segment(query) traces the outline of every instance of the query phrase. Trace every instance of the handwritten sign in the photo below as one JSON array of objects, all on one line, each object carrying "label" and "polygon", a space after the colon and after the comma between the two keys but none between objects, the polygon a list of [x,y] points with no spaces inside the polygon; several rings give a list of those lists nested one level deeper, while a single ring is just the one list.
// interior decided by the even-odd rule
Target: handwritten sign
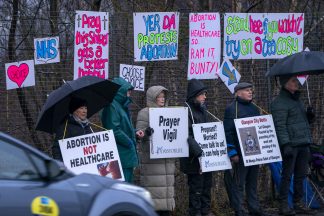
[{"label": "handwritten sign", "polygon": [[35,65],[42,64],[53,63],[60,62],[59,43],[59,37],[48,37],[44,38],[35,38],[34,41],[34,50],[35,48],[34,57]]},{"label": "handwritten sign", "polygon": [[179,13],[175,12],[149,12],[145,13],[133,13],[134,27],[134,62],[143,61],[151,61],[172,60],[176,60],[178,55],[178,46],[179,24]]},{"label": "handwritten sign", "polygon": [[192,124],[195,141],[196,140],[203,151],[203,154],[200,161],[201,165],[202,172],[218,171],[219,170],[231,169],[231,163],[229,158],[227,154],[227,147],[224,129],[222,122],[210,122],[212,123]]},{"label": "handwritten sign", "polygon": [[75,22],[74,62],[74,79],[76,79],[85,76],[96,76],[104,79],[108,79],[108,68],[109,60],[108,62],[109,50],[109,14],[106,12],[78,11],[76,11]]},{"label": "handwritten sign", "polygon": [[76,174],[87,173],[95,174],[103,176],[110,177],[114,179],[124,180],[124,177],[119,156],[116,145],[115,139],[112,130],[107,131],[99,132],[70,138],[59,141],[60,148],[65,166]]},{"label": "handwritten sign", "polygon": [[143,91],[144,91],[145,87],[145,67],[132,65],[120,64],[120,77],[124,78],[127,82],[131,83],[134,88],[134,90]]},{"label": "handwritten sign", "polygon": [[221,46],[220,14],[218,13],[189,13],[189,48],[188,75],[188,79],[196,78],[197,79],[217,79],[217,72],[220,66]]},{"label": "handwritten sign", "polygon": [[23,61],[10,63],[5,64],[6,76],[6,88],[7,90],[25,87],[31,86],[35,86],[35,80],[34,61],[32,60],[25,60],[27,61]]},{"label": "handwritten sign", "polygon": [[234,119],[236,130],[239,140],[244,163],[245,166],[250,166],[255,165],[275,162],[282,161],[282,159],[276,134],[273,122],[272,115],[264,115],[262,116],[250,117],[238,119]]},{"label": "handwritten sign", "polygon": [[281,58],[299,52],[303,50],[304,15],[303,13],[227,13],[224,17],[224,38],[223,55],[228,58],[236,60],[239,59],[272,59]]},{"label": "handwritten sign", "polygon": [[220,69],[218,75],[226,86],[231,92],[233,95],[235,86],[239,83],[241,76],[228,59],[225,59],[222,64]]},{"label": "handwritten sign", "polygon": [[176,108],[149,108],[149,120],[150,126],[155,130],[151,137],[150,152],[150,159],[159,158],[166,158],[189,157],[189,150],[187,141],[188,135],[188,107],[180,107]]}]

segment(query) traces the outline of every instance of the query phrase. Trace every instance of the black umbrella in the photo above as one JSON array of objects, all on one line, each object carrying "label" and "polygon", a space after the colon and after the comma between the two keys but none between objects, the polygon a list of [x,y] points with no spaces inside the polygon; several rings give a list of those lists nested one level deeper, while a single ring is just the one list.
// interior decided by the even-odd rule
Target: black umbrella
[{"label": "black umbrella", "polygon": [[38,120],[36,124],[36,130],[38,130],[50,133],[54,133],[59,124],[65,119],[69,112],[69,106],[71,98],[76,97],[87,101],[87,106],[88,110],[87,114],[89,118],[90,117],[112,101],[120,86],[108,80],[107,80],[92,76],[85,76],[78,79],[71,81],[66,82],[66,83],[57,89],[50,93],[38,117]]},{"label": "black umbrella", "polygon": [[266,73],[266,77],[271,76],[294,75],[310,75],[324,73],[324,52],[316,51],[304,51],[291,55],[279,60],[278,62],[271,67],[269,72]]}]

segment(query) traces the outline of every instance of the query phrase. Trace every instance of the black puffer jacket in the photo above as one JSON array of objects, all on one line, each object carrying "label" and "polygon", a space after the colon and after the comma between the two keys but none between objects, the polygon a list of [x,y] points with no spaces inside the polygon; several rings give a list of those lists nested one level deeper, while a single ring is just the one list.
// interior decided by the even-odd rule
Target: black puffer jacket
[{"label": "black puffer jacket", "polygon": [[[208,122],[206,108],[195,102],[195,97],[201,92],[207,89],[203,84],[203,83],[195,79],[191,79],[188,85],[187,96],[187,101],[186,101],[189,106],[189,112],[188,110],[189,118],[188,124],[189,128],[189,136],[188,140],[189,148],[189,157],[185,158],[180,158],[180,170],[187,174],[198,174],[200,169],[198,157],[202,155],[202,150],[199,145],[194,139],[192,125],[194,123],[196,124]],[[190,115],[192,111],[192,116]],[[192,118],[193,115],[193,120]]]},{"label": "black puffer jacket", "polygon": [[224,127],[226,138],[228,149],[228,153],[229,157],[232,157],[236,155],[241,155],[241,152],[239,142],[237,135],[235,126],[234,119],[238,118],[242,118],[255,116],[259,116],[260,114],[260,110],[250,101],[246,101],[242,99],[239,97],[237,97],[226,107],[224,117]]},{"label": "black puffer jacket", "polygon": [[[89,124],[87,124],[83,127],[80,123],[76,122],[73,116],[69,116],[67,120],[68,121],[67,124],[66,131],[64,139],[83,135],[93,133]],[[63,161],[62,155],[60,149],[58,141],[59,140],[63,139],[66,122],[67,121],[63,121],[61,125],[57,129],[55,138],[54,143],[52,147],[52,154],[53,158],[58,160]]]}]

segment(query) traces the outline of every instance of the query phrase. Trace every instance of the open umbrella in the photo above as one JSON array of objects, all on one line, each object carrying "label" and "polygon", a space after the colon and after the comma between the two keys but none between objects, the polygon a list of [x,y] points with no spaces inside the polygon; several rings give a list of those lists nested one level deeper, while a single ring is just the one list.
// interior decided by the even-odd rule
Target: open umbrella
[{"label": "open umbrella", "polygon": [[324,52],[316,51],[301,51],[303,52],[296,53],[279,60],[278,62],[271,67],[269,72],[266,73],[266,77],[271,76],[294,75],[310,75],[324,73]]},{"label": "open umbrella", "polygon": [[36,125],[36,130],[38,130],[50,133],[54,133],[56,129],[59,125],[66,117],[69,113],[69,106],[71,98],[76,97],[87,101],[88,117],[90,117],[112,101],[120,86],[108,80],[107,80],[92,76],[85,76],[78,79],[72,81],[68,81],[57,89],[50,93],[38,117]]}]

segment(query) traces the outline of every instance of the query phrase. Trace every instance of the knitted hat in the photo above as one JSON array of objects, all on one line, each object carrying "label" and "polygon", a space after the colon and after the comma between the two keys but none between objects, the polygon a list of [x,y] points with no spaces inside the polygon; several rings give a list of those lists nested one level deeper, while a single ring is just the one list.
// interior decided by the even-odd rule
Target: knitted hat
[{"label": "knitted hat", "polygon": [[287,83],[292,76],[290,75],[283,75],[285,76],[281,76],[279,77],[280,85],[283,86]]},{"label": "knitted hat", "polygon": [[69,107],[69,113],[72,113],[79,108],[83,106],[87,106],[87,101],[80,98],[73,97],[70,102]]}]

